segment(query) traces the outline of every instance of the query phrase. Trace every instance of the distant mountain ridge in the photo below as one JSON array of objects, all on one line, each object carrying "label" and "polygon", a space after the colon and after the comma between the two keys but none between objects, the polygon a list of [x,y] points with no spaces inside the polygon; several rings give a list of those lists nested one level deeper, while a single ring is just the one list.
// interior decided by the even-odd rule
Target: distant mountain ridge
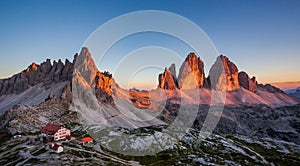
[{"label": "distant mountain ridge", "polygon": [[[238,68],[234,63],[230,61],[228,57],[221,55],[218,57],[214,65],[210,69],[208,77],[205,77],[204,70],[204,64],[202,60],[194,53],[190,53],[185,60],[181,66],[179,71],[178,78],[171,70],[175,71],[175,64],[173,64],[167,69],[166,67],[164,73],[159,75],[159,83],[158,87],[164,89],[170,90],[179,89],[188,89],[203,88],[220,90],[233,91],[238,89],[242,87],[250,91],[255,92],[259,89],[273,93],[283,93],[285,92],[276,87],[269,84],[264,85],[257,82],[255,75],[251,79],[245,71],[239,72]],[[222,80],[222,76],[223,76],[225,80]]]},{"label": "distant mountain ridge", "polygon": [[[226,98],[225,105],[246,106],[253,106],[263,104],[273,106],[278,106],[291,105],[299,103],[299,100],[290,96],[280,89],[270,84],[262,84],[258,83],[254,75],[251,79],[246,72],[238,70],[238,67],[225,56],[221,55],[217,57],[216,61],[209,71],[209,75],[205,78],[204,69],[204,64],[200,58],[194,53],[190,53],[185,60],[180,68],[178,76],[170,71],[175,69],[175,64],[172,64],[171,67],[165,69],[163,73],[159,75],[159,81],[158,88],[170,91],[180,91],[182,92],[187,91],[184,98],[188,98],[196,100],[191,102],[195,104],[210,104],[211,95],[212,91],[226,91]],[[196,99],[193,91],[199,87],[200,99]],[[176,98],[176,95],[171,95],[175,93],[168,93],[170,98]]]},{"label": "distant mountain ridge", "polygon": [[58,62],[54,61],[52,65],[50,59],[48,59],[44,62],[40,64],[33,63],[24,70],[17,74],[16,74],[9,78],[5,79],[0,79],[0,95],[14,94],[18,94],[31,87],[36,85],[40,83],[49,84],[67,81],[71,81],[72,79],[73,68],[73,64],[76,59],[78,55],[76,54],[74,57],[73,63],[66,59],[64,64],[59,58]]},{"label": "distant mountain ridge", "polygon": [[300,87],[295,88],[297,89],[290,89],[285,91],[286,93],[297,98],[300,98]]},{"label": "distant mountain ridge", "polygon": [[[257,105],[261,104],[272,105],[290,105],[297,104],[298,100],[285,94],[283,91],[269,84],[264,85],[257,83],[255,76],[250,78],[246,72],[239,72],[238,67],[225,56],[221,55],[217,58],[215,63],[210,70],[208,76],[205,77],[203,61],[194,53],[190,53],[185,60],[180,68],[178,76],[176,74],[175,65],[170,62],[171,66],[165,69],[163,73],[159,75],[159,83],[158,88],[148,92],[131,89],[133,96],[137,97],[144,93],[148,93],[154,97],[157,102],[161,100],[157,94],[162,90],[168,90],[167,95],[168,99],[172,99],[180,98],[178,91],[187,91],[200,88],[200,94],[206,98],[196,99],[192,97],[193,93],[187,93],[181,97],[185,98],[192,103],[199,104],[210,104],[210,96],[211,90],[225,90],[227,94],[226,104],[233,105]],[[119,89],[118,85],[113,78],[113,75],[106,71],[100,72],[94,62],[91,54],[87,48],[82,48],[80,55],[75,54],[72,62],[66,59],[64,64],[61,60],[51,63],[50,58],[40,64],[32,63],[28,68],[17,74],[7,79],[0,79],[0,115],[9,109],[16,105],[28,104],[29,105],[36,105],[41,103],[50,97],[54,97],[67,103],[71,104],[73,91],[72,86],[72,80],[80,77],[73,77],[79,74],[84,78],[86,83],[93,88],[98,100],[105,103],[114,103],[113,97],[114,93],[112,89],[113,84]],[[141,98],[133,100],[147,103],[146,99]],[[74,66],[76,66],[78,71],[74,71]],[[128,90],[121,90],[128,94]],[[139,95],[133,95],[136,91]],[[138,107],[141,103],[135,103]],[[125,99],[129,101],[132,99]],[[153,107],[155,108],[155,102]]]}]

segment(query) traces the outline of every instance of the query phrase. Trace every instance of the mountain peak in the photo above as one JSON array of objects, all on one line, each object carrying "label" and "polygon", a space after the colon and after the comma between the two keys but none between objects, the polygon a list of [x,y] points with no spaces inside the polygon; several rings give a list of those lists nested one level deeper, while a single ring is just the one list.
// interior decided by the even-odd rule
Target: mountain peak
[{"label": "mountain peak", "polygon": [[172,74],[175,78],[177,78],[176,71],[176,67],[174,63],[172,63],[170,67],[168,69]]},{"label": "mountain peak", "polygon": [[171,72],[171,71],[168,70],[170,69],[165,68],[164,72],[161,74],[159,74],[159,83],[158,87],[164,89],[173,90],[177,88],[178,86],[178,85],[177,81],[175,77]]},{"label": "mountain peak", "polygon": [[198,58],[196,54],[194,52],[190,52],[192,53],[189,53],[185,60],[189,59],[193,59]]},{"label": "mountain peak", "polygon": [[203,87],[205,75],[204,72],[204,64],[202,60],[196,54],[192,52],[193,53],[189,53],[187,57],[183,63],[180,68],[178,79],[179,88],[190,89],[199,88]]},{"label": "mountain peak", "polygon": [[212,88],[218,90],[223,90],[232,91],[238,89],[239,89],[238,74],[238,69],[236,65],[228,59],[229,58],[223,55],[219,55],[221,56],[218,56],[216,61],[211,68],[209,72],[209,76]]},{"label": "mountain peak", "polygon": [[91,54],[87,48],[85,47],[84,46],[79,54],[80,55],[75,55],[74,58],[76,58],[74,65],[74,70],[78,70],[78,71],[88,83],[92,86],[94,83],[94,79],[98,70],[97,66],[95,64]]},{"label": "mountain peak", "polygon": [[221,55],[217,58],[220,58],[222,60],[224,67],[225,72],[228,73],[234,73],[238,72],[238,68],[237,67],[234,63],[230,61],[228,57],[223,55]]},{"label": "mountain peak", "polygon": [[26,72],[29,72],[33,70],[34,71],[36,71],[38,69],[38,65],[34,62],[32,62],[32,63],[26,70]]},{"label": "mountain peak", "polygon": [[238,73],[238,79],[240,86],[241,86],[246,89],[252,92],[256,92],[257,90],[256,80],[254,76],[253,78],[255,79],[250,79],[250,78],[246,72],[242,71]]},{"label": "mountain peak", "polygon": [[82,47],[80,54],[81,55],[89,57],[93,57],[92,56],[88,48],[86,47]]}]

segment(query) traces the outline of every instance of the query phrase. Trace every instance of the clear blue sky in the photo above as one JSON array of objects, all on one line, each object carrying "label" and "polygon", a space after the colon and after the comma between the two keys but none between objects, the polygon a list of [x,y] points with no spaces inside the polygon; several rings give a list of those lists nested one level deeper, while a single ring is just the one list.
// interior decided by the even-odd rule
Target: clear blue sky
[{"label": "clear blue sky", "polygon": [[[0,42],[1,46],[0,53],[1,57],[0,66],[0,78],[7,77],[24,69],[34,61],[39,63],[48,58],[54,60],[67,58],[71,60],[74,54],[79,51],[87,37],[101,25],[113,18],[126,13],[141,10],[163,10],[173,12],[183,16],[198,24],[207,34],[211,39],[220,53],[226,55],[237,65],[239,69],[247,71],[251,76],[255,74],[260,82],[300,81],[299,67],[300,59],[300,1],[293,1],[289,0],[285,1],[260,1],[184,1],[158,1],[154,0],[148,1],[94,1],[90,0],[86,1],[74,0],[49,1],[43,0],[43,1],[0,0]],[[187,55],[180,55],[184,57]]]}]

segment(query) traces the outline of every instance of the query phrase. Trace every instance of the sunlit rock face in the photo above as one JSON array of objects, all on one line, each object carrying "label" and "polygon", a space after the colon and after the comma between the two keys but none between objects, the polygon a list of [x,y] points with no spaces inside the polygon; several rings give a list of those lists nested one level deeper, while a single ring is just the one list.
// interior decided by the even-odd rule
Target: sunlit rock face
[{"label": "sunlit rock face", "polygon": [[[254,76],[253,79],[250,79],[247,73],[243,71],[241,72],[239,72],[238,77],[238,79],[240,86],[252,92],[256,92],[257,91],[257,87],[256,82],[255,84],[256,80]],[[253,82],[254,79],[255,82]]]},{"label": "sunlit rock face", "polygon": [[179,71],[178,81],[178,85],[180,89],[192,89],[199,88],[203,87],[204,83],[205,76],[204,71],[204,64],[202,60],[194,53],[190,53],[185,60],[181,67]]},{"label": "sunlit rock face", "polygon": [[108,72],[104,72],[102,73],[98,71],[95,78],[95,94],[98,100],[102,101],[106,103],[113,103],[112,92],[111,86],[112,86],[113,81],[112,74],[111,74]]},{"label": "sunlit rock face", "polygon": [[227,58],[226,56],[221,55],[219,56],[218,56],[216,61],[213,65],[210,70],[209,75],[211,86],[212,89],[223,91],[232,91],[238,89],[239,89],[238,73],[238,69],[236,65]]},{"label": "sunlit rock face", "polygon": [[98,71],[95,78],[95,87],[96,89],[100,89],[107,93],[108,95],[112,95],[111,86],[113,81],[112,76],[113,75],[106,71],[104,72],[103,73]]},{"label": "sunlit rock face", "polygon": [[169,69],[165,68],[164,73],[160,74],[159,75],[159,83],[158,87],[162,89],[173,90],[177,88],[178,86],[177,81],[175,77],[171,72]]}]

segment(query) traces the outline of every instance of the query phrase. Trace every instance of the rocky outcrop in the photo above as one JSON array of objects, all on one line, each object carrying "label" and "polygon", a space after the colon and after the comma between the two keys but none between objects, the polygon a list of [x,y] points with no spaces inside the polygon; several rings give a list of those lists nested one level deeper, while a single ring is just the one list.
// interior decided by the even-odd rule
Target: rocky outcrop
[{"label": "rocky outcrop", "polygon": [[209,72],[209,76],[210,80],[211,88],[218,90],[224,91],[224,90],[228,91],[232,91],[238,89],[239,89],[238,73],[238,69],[236,65],[227,58],[226,56],[220,55],[217,59],[216,61],[211,68]]},{"label": "rocky outcrop", "polygon": [[192,89],[199,88],[203,87],[205,75],[204,72],[204,64],[202,60],[198,57],[197,57],[195,53],[190,53],[185,60],[180,69],[178,79],[178,85],[180,89]]},{"label": "rocky outcrop", "polygon": [[[79,55],[75,57],[76,59],[74,67],[74,74],[73,81],[74,85],[73,87],[76,95],[80,95],[85,94],[88,89],[93,89],[96,97],[98,100],[104,103],[113,103],[112,93],[112,89],[111,87],[114,82],[112,76],[113,75],[108,72],[100,72],[95,64],[91,54],[87,48],[83,47]],[[84,99],[84,96],[80,96],[83,97]]]},{"label": "rocky outcrop", "polygon": [[113,81],[112,74],[106,71],[104,72],[100,72],[98,71],[95,78],[95,94],[98,100],[102,101],[106,103],[113,103],[112,92],[111,86],[112,86]]},{"label": "rocky outcrop", "polygon": [[276,87],[270,84],[259,84],[254,76],[250,79],[247,73],[243,71],[238,73],[238,79],[240,86],[252,92],[256,92],[258,89],[264,91],[272,93],[284,93],[284,91],[279,88]]},{"label": "rocky outcrop", "polygon": [[19,105],[7,111],[4,115],[0,117],[0,131],[4,128],[8,130],[12,134],[18,131],[25,133],[33,133],[40,132],[41,128],[45,126],[48,123],[54,123],[63,125],[67,125],[76,122],[78,123],[79,121],[77,113],[69,110],[69,106],[59,101],[54,98],[49,100],[42,103],[38,105],[33,106],[25,105]]},{"label": "rocky outcrop", "polygon": [[[178,84],[176,79],[175,77],[169,69],[165,68],[164,73],[160,74],[159,77],[159,83],[158,88],[170,90],[174,90],[174,89],[178,88]],[[173,73],[175,70],[174,68]]]},{"label": "rocky outcrop", "polygon": [[72,97],[73,99],[72,94],[72,84],[73,83],[69,82],[67,84],[62,90],[61,98],[63,103],[71,104],[72,102]]},{"label": "rocky outcrop", "polygon": [[39,65],[35,63],[33,63],[26,69],[19,73],[9,78],[0,80],[0,95],[14,94],[18,94],[24,91],[30,87],[34,86],[40,83],[47,85],[54,83],[62,82],[67,81],[71,81],[72,77],[73,69],[73,63],[69,62],[69,60],[66,60],[64,65],[60,59],[58,62],[54,61],[52,66],[50,59],[47,59],[47,60]]},{"label": "rocky outcrop", "polygon": [[[224,107],[221,118],[217,125],[214,129],[213,133],[235,134],[247,136],[255,136],[261,138],[266,138],[270,137],[277,141],[279,140],[290,141],[299,144],[300,142],[299,126],[300,122],[299,116],[298,111],[294,111],[300,109],[300,105],[293,106],[281,107],[273,108],[275,107],[258,106],[255,108],[244,108]],[[209,111],[209,107],[201,109],[203,111],[199,111],[195,122],[199,122],[195,125],[195,128],[201,129]]]},{"label": "rocky outcrop", "polygon": [[[247,73],[243,71],[241,72],[239,72],[238,77],[239,85],[246,89],[250,91],[255,92],[257,91],[257,87],[256,82],[255,84],[256,80],[254,76],[253,79],[250,79]],[[255,82],[253,82],[254,80]]]},{"label": "rocky outcrop", "polygon": [[100,89],[107,93],[108,95],[112,95],[111,86],[113,81],[112,76],[113,75],[108,72],[109,71],[101,72],[98,71],[95,78],[95,87],[96,89]]},{"label": "rocky outcrop", "polygon": [[255,76],[254,75],[251,79],[254,84],[257,85],[258,83]]},{"label": "rocky outcrop", "polygon": [[175,79],[176,80],[177,80],[176,69],[174,62],[172,65],[171,63],[171,65],[168,69],[174,77]]},{"label": "rocky outcrop", "polygon": [[65,61],[65,65],[62,71],[60,78],[62,80],[72,80],[73,68],[74,68],[73,63],[71,63],[67,58]]},{"label": "rocky outcrop", "polygon": [[95,82],[94,83],[95,79],[98,69],[93,59],[91,54],[88,49],[89,48],[83,47],[80,53],[76,58],[75,64],[74,65],[74,69],[78,71],[85,80],[91,87],[93,87]]},{"label": "rocky outcrop", "polygon": [[[88,83],[91,88],[95,88],[95,92],[98,99],[102,101],[112,101],[112,94],[111,87],[113,80],[112,75],[108,72],[99,72],[88,49],[84,47],[81,51],[79,55],[75,53],[73,62],[70,62],[67,58],[64,63],[60,59],[57,61],[53,61],[52,65],[50,59],[48,59],[44,62],[40,64],[33,63],[21,72],[9,78],[5,79],[0,79],[0,95],[17,94],[21,93],[25,91],[31,87],[34,87],[39,84],[39,86],[48,88],[58,85],[57,83],[64,83],[65,87],[63,87],[61,92],[61,96],[56,96],[64,102],[70,104],[72,101],[72,82],[74,67],[76,68],[78,74],[79,72],[84,80]],[[47,96],[52,94],[44,94]]]},{"label": "rocky outcrop", "polygon": [[270,84],[264,84],[266,85],[260,84],[258,84],[258,88],[261,90],[266,91],[272,93],[286,93],[284,91]]}]

